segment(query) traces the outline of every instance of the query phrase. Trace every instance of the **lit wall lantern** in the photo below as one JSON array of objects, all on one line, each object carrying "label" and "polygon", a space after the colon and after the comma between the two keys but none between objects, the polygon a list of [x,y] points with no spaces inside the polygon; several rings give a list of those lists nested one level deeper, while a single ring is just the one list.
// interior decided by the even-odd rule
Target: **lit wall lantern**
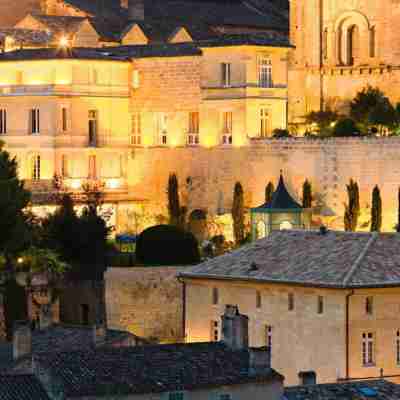
[{"label": "lit wall lantern", "polygon": [[293,198],[287,191],[282,175],[281,174],[278,186],[272,197],[271,201],[260,206],[251,209],[251,232],[253,241],[268,236],[271,232],[275,231],[295,229],[310,229],[311,223],[311,213],[309,209],[305,209],[298,203]]}]

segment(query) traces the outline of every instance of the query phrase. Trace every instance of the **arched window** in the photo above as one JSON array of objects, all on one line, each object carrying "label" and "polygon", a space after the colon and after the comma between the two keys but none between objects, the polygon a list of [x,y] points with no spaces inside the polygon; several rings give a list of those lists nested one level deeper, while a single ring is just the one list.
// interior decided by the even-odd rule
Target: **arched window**
[{"label": "arched window", "polygon": [[40,180],[41,178],[41,159],[40,155],[33,155],[31,158],[30,172],[30,176],[32,180]]},{"label": "arched window", "polygon": [[354,65],[360,57],[360,33],[359,29],[357,25],[352,25],[354,26],[349,27],[348,32],[347,39],[348,37],[348,55],[347,59],[349,65]]}]

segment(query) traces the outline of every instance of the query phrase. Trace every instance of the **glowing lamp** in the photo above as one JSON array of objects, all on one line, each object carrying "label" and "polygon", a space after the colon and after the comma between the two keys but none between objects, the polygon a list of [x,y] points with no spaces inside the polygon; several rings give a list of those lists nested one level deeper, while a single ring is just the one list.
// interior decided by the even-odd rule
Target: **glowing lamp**
[{"label": "glowing lamp", "polygon": [[107,182],[107,187],[110,189],[118,189],[120,186],[120,181],[117,179],[109,179]]},{"label": "glowing lamp", "polygon": [[73,179],[75,180],[71,180],[69,184],[70,188],[76,190],[80,188],[81,186],[81,181],[78,179]]},{"label": "glowing lamp", "polygon": [[59,41],[59,46],[62,47],[69,47],[69,41],[67,37],[63,36],[62,36]]},{"label": "glowing lamp", "polygon": [[17,262],[18,264],[22,264],[24,261],[23,257],[19,257],[17,260]]}]

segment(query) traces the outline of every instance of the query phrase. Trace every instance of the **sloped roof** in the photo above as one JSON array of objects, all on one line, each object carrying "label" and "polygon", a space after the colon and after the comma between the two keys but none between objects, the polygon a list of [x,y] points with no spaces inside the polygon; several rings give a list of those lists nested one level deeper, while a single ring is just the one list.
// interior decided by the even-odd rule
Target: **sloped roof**
[{"label": "sloped roof", "polygon": [[277,189],[273,194],[272,199],[269,203],[265,203],[258,207],[253,209],[253,211],[260,211],[264,210],[268,211],[279,210],[287,210],[302,211],[302,206],[298,203],[297,203],[289,193],[284,182],[283,177],[281,173]]},{"label": "sloped roof", "polygon": [[257,241],[232,252],[207,261],[185,271],[180,276],[190,278],[254,281],[310,286],[339,288],[394,287],[400,286],[400,234],[355,233],[330,231],[324,234],[316,231],[280,231],[272,233],[269,237]]},{"label": "sloped roof", "polygon": [[42,386],[38,379],[33,375],[0,375],[0,400],[50,400],[45,390]]},{"label": "sloped roof", "polygon": [[0,39],[3,40],[7,37],[13,38],[15,42],[23,44],[42,45],[46,45],[52,41],[53,37],[52,33],[44,31],[28,29],[12,28],[7,29],[0,29]]},{"label": "sloped roof", "polygon": [[[34,330],[32,333],[32,354],[45,353],[53,353],[66,351],[87,350],[93,347],[93,328],[84,326],[75,326],[59,324],[42,330]],[[13,343],[2,343],[0,346],[0,373],[8,373],[13,371],[24,372],[29,368],[31,361],[31,356],[27,356],[17,360],[13,359]],[[136,339],[135,335],[128,332],[110,329],[107,329],[104,345],[108,346],[116,343],[120,343],[129,338]]]},{"label": "sloped roof", "polygon": [[81,25],[87,18],[82,17],[66,16],[41,15],[36,15],[36,14],[31,16],[46,26],[52,33],[57,35],[60,34],[72,34],[76,33],[79,29]]},{"label": "sloped roof", "polygon": [[248,349],[232,351],[221,342],[211,343],[176,344],[132,347],[126,348],[102,348],[89,351],[67,352],[50,355],[42,354],[35,357],[35,361],[43,368],[51,373],[61,383],[66,397],[91,396],[98,396],[117,393],[121,395],[132,394],[157,393],[182,390],[194,390],[207,387],[257,382],[282,381],[283,377],[270,368],[259,370],[251,370],[249,364],[249,353]]},{"label": "sloped roof", "polygon": [[312,385],[306,386],[289,387],[285,389],[285,398],[288,400],[331,400],[335,399],[339,400],[343,399],[350,400],[396,400],[400,399],[400,385],[395,384],[384,380],[377,380],[369,381],[365,380],[345,383],[339,383]]}]

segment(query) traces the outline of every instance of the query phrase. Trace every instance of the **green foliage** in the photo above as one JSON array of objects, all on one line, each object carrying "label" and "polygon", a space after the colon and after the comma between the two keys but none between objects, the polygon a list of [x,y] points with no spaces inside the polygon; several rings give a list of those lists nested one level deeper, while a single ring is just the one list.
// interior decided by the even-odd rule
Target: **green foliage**
[{"label": "green foliage", "polygon": [[234,235],[236,244],[240,244],[244,241],[245,237],[244,211],[244,195],[242,186],[240,182],[235,183],[232,209],[233,227]]},{"label": "green foliage", "polygon": [[181,229],[171,225],[158,225],[147,229],[139,235],[136,246],[136,255],[138,262],[148,265],[187,265],[196,263],[200,261],[200,257],[198,243],[194,235]]},{"label": "green foliage", "polygon": [[313,111],[309,113],[306,117],[306,123],[309,125],[316,125],[318,131],[320,136],[330,136],[332,133],[332,128],[339,117],[338,113],[329,109],[318,111]]},{"label": "green foliage", "polygon": [[26,250],[20,253],[19,257],[19,261],[17,264],[17,269],[21,268],[25,270],[27,267],[32,274],[43,273],[51,275],[60,276],[64,274],[68,268],[68,264],[62,261],[57,253],[52,250],[34,247],[31,247]]},{"label": "green foliage", "polygon": [[91,203],[84,208],[81,217],[77,215],[74,209],[74,204],[72,198],[68,194],[64,194],[61,199],[60,205],[54,214],[48,216],[43,222],[43,232],[42,247],[48,248],[61,255],[62,260],[71,265],[69,272],[73,278],[82,279],[101,279],[103,273],[105,268],[106,255],[108,247],[107,241],[111,228],[108,227],[105,220],[98,213],[98,209]]},{"label": "green foliage", "polygon": [[178,180],[176,174],[170,174],[168,182],[168,186],[167,190],[168,200],[169,224],[183,229],[185,225],[187,211],[186,207],[180,207],[179,191],[179,187]]},{"label": "green foliage", "polygon": [[359,188],[357,183],[351,179],[349,184],[346,186],[348,198],[348,202],[345,206],[345,211],[344,220],[345,230],[354,232],[357,229],[359,214],[360,216]]},{"label": "green foliage", "polygon": [[26,320],[28,316],[27,303],[27,298],[25,288],[18,285],[14,277],[6,282],[3,289],[4,297],[4,314],[6,330],[6,334],[7,340],[12,340],[13,334],[14,325],[15,321]]},{"label": "green foliage", "polygon": [[359,130],[355,121],[349,118],[346,118],[339,120],[335,125],[333,129],[333,136],[338,137],[356,137],[360,135],[360,134]]},{"label": "green foliage", "polygon": [[265,190],[265,203],[267,204],[271,202],[272,200],[273,195],[275,191],[274,184],[271,182],[269,182],[266,187]]},{"label": "green foliage", "polygon": [[398,115],[395,109],[388,99],[380,89],[368,86],[358,93],[350,105],[350,116],[358,123],[362,126],[364,131],[369,132],[371,127],[378,127],[378,131],[382,134],[383,127],[392,127],[398,121]]},{"label": "green foliage", "polygon": [[275,128],[273,132],[272,137],[277,139],[282,138],[291,138],[292,136],[288,130],[287,129],[283,129]]},{"label": "green foliage", "polygon": [[312,193],[312,184],[306,179],[304,183],[303,184],[302,208],[311,208],[312,206],[312,202],[313,198]]},{"label": "green foliage", "polygon": [[26,217],[24,210],[30,202],[30,192],[24,188],[24,183],[18,179],[17,172],[17,162],[15,158],[11,158],[9,153],[3,149],[3,143],[0,141],[0,252],[4,254],[7,258],[11,255],[23,249],[29,239],[26,223]]},{"label": "green foliage", "polygon": [[371,232],[380,232],[382,224],[382,199],[381,201],[380,191],[378,186],[375,186],[372,193],[371,219]]}]

